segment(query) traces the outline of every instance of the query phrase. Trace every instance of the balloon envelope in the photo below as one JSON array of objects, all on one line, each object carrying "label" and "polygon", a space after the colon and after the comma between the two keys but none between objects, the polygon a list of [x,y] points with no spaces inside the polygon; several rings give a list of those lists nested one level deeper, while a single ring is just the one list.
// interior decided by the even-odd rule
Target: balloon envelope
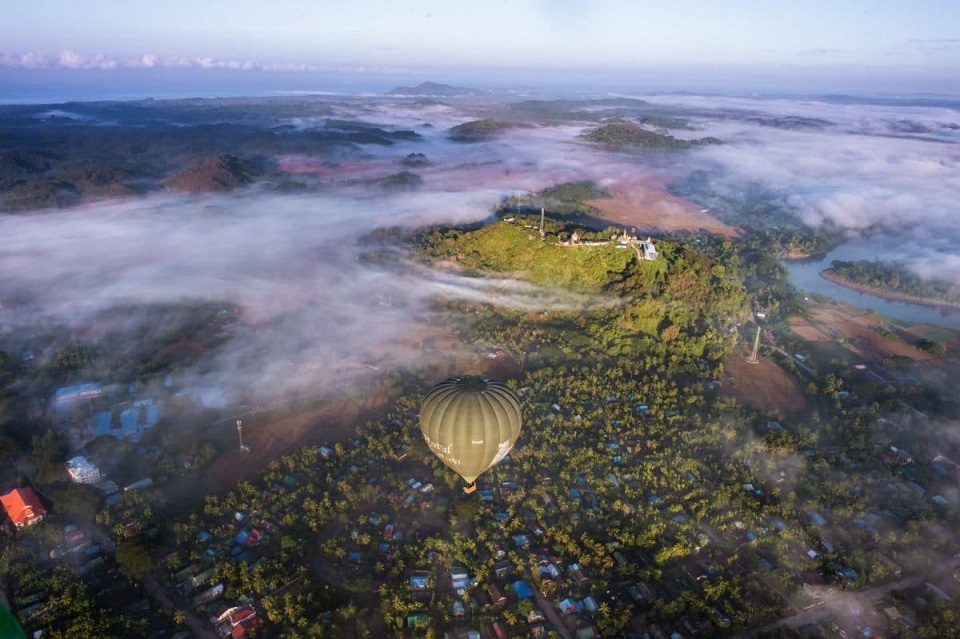
[{"label": "balloon envelope", "polygon": [[440,382],[426,395],[420,411],[420,426],[427,445],[442,462],[461,476],[468,484],[472,484],[479,475],[503,459],[514,446],[521,429],[521,409],[516,395],[504,384],[491,378],[479,376],[458,376]]}]

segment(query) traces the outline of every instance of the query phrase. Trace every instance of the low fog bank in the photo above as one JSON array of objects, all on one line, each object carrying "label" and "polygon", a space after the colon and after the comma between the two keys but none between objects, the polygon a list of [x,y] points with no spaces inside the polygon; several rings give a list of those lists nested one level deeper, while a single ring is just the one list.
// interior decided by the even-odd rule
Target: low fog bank
[{"label": "low fog bank", "polygon": [[718,136],[725,144],[699,149],[681,170],[680,178],[698,169],[709,175],[711,195],[724,199],[733,206],[749,206],[754,193],[779,202],[809,226],[845,229],[850,237],[869,238],[875,258],[903,261],[921,275],[958,277],[960,262],[960,113],[952,106],[911,106],[802,100],[684,96],[654,96],[650,102],[680,109],[698,129],[697,135]]},{"label": "low fog bank", "polygon": [[[584,300],[509,280],[471,278],[458,273],[416,266],[398,253],[394,263],[375,267],[361,257],[367,248],[357,239],[377,227],[472,222],[487,217],[499,194],[476,192],[406,194],[389,197],[304,196],[274,195],[253,190],[232,197],[170,198],[105,203],[65,211],[0,217],[0,340],[23,344],[48,337],[52,327],[66,328],[62,339],[101,339],[118,325],[117,315],[145,306],[159,308],[207,301],[239,309],[240,320],[228,340],[188,371],[175,372],[179,383],[223,388],[236,398],[267,400],[286,392],[322,392],[345,387],[370,375],[456,360],[460,352],[432,352],[430,336],[439,330],[433,302],[446,299],[496,303],[517,309],[578,308]],[[121,334],[149,342],[163,328],[150,323],[171,321],[170,316],[145,317],[140,315]],[[142,353],[149,344],[110,344],[113,349]]]},{"label": "low fog bank", "polygon": [[[359,145],[334,161],[325,155],[278,157],[278,167],[291,173],[314,173],[317,186],[308,194],[281,194],[254,187],[233,195],[186,198],[163,195],[84,206],[64,211],[0,217],[0,337],[35,334],[41,324],[66,325],[78,332],[107,308],[208,299],[241,308],[242,326],[222,351],[192,372],[209,377],[203,382],[271,395],[287,390],[348,384],[357,376],[397,369],[446,353],[424,353],[424,334],[437,328],[429,306],[434,297],[498,301],[518,309],[573,308],[584,302],[508,281],[480,280],[424,269],[380,270],[361,260],[357,239],[374,228],[472,222],[484,219],[504,197],[567,182],[592,180],[605,187],[640,179],[655,186],[682,181],[697,172],[708,175],[711,195],[739,207],[754,193],[771,194],[807,224],[840,227],[875,247],[873,256],[903,260],[921,274],[960,274],[960,131],[951,127],[960,115],[946,107],[908,107],[657,95],[652,101],[696,128],[691,137],[714,135],[725,143],[672,154],[604,150],[577,139],[597,123],[579,122],[511,128],[487,140],[471,144],[454,143],[447,138],[448,127],[477,118],[470,109],[397,100],[339,101],[330,107],[334,117],[413,130],[422,137],[384,145]],[[409,153],[424,153],[426,164],[413,169],[423,181],[417,189],[398,193],[372,187],[370,181],[397,173]],[[288,119],[300,131],[323,125],[327,115]]]},{"label": "low fog bank", "polygon": [[[314,173],[318,186],[303,194],[274,192],[257,186],[229,195],[186,197],[158,194],[140,199],[115,200],[63,210],[0,217],[0,340],[42,352],[54,326],[68,333],[60,339],[100,339],[116,326],[116,316],[139,306],[162,309],[205,301],[239,309],[240,321],[225,344],[208,353],[188,371],[177,371],[178,383],[222,388],[267,399],[283,393],[340,388],[370,375],[455,361],[464,354],[449,351],[457,342],[430,340],[439,324],[433,310],[435,299],[492,302],[523,310],[582,308],[586,300],[504,279],[481,279],[401,263],[384,269],[364,261],[358,239],[375,228],[467,223],[484,220],[507,195],[536,191],[565,181],[609,179],[635,163],[627,156],[612,156],[575,141],[584,125],[521,129],[473,145],[449,141],[447,128],[474,118],[470,113],[452,107],[376,101],[334,104],[333,117],[417,130],[423,138],[386,145],[358,145],[332,162],[327,154],[278,157],[278,166],[291,174]],[[423,183],[411,191],[393,192],[375,186],[375,180],[401,171],[403,157],[414,152],[426,155],[426,164],[416,169]],[[325,126],[326,116],[289,120],[299,131]],[[122,333],[147,342],[159,332],[134,327]],[[112,345],[118,349],[141,353],[150,346],[142,344]]]}]

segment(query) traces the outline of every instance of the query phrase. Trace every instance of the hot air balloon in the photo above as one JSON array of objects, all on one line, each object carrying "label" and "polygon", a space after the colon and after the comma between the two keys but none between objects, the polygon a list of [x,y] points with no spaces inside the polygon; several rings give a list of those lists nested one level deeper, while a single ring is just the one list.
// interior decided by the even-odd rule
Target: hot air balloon
[{"label": "hot air balloon", "polygon": [[516,395],[502,383],[489,377],[464,375],[446,379],[435,386],[425,398],[420,411],[420,423],[422,434],[431,451],[447,466],[467,481],[466,493],[475,490],[475,481],[478,476],[504,458],[513,448],[521,429],[521,409]]}]

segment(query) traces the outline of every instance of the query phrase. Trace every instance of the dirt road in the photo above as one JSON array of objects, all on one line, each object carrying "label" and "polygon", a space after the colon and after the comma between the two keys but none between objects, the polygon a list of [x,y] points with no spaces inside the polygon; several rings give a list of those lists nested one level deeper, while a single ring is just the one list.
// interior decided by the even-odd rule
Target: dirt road
[{"label": "dirt road", "polygon": [[565,624],[555,608],[553,603],[544,597],[535,584],[531,579],[531,588],[538,606],[545,616],[553,625],[558,633],[565,639],[573,639],[573,635]]}]

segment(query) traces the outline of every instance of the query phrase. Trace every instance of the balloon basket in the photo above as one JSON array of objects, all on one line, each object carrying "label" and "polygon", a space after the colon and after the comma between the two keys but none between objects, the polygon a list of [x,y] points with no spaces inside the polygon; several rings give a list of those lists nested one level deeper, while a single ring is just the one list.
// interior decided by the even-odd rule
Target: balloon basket
[{"label": "balloon basket", "polygon": [[472,483],[463,487],[463,492],[466,494],[470,494],[476,491],[477,488],[476,483]]}]

